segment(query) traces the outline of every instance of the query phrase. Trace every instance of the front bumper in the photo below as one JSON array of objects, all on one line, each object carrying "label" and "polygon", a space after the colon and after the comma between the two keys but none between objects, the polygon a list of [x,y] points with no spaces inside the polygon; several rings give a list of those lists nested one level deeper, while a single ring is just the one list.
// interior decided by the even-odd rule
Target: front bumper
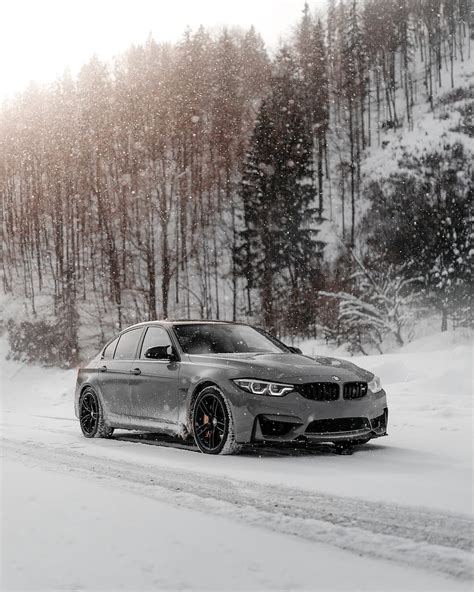
[{"label": "front bumper", "polygon": [[245,443],[254,442],[281,442],[304,439],[322,442],[335,442],[347,440],[366,440],[386,435],[387,431],[388,411],[385,391],[381,390],[377,393],[368,392],[364,397],[354,400],[340,398],[334,401],[319,401],[309,400],[297,392],[292,392],[282,397],[265,396],[248,394],[239,389],[233,383],[225,389],[231,403],[237,442]]}]

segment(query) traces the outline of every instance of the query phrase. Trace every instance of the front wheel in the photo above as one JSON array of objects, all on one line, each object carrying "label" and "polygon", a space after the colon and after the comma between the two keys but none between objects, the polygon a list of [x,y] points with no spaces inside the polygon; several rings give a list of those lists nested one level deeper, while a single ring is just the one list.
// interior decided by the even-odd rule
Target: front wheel
[{"label": "front wheel", "polygon": [[198,395],[194,403],[192,413],[192,421],[193,433],[196,444],[203,453],[210,454],[234,454],[238,452],[241,447],[235,440],[235,435],[233,419],[229,405],[222,393],[217,387],[207,387]]},{"label": "front wheel", "polygon": [[84,436],[88,438],[98,437],[107,438],[111,437],[114,430],[106,425],[104,419],[102,407],[100,402],[96,394],[91,388],[87,388],[81,395],[79,403],[79,417],[81,429]]}]

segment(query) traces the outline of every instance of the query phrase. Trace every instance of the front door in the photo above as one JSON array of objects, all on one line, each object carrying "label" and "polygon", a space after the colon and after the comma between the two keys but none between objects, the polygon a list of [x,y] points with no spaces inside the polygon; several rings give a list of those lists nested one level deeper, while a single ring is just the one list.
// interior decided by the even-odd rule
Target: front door
[{"label": "front door", "polygon": [[178,424],[178,394],[179,362],[161,359],[148,359],[145,355],[150,348],[165,348],[172,345],[167,331],[162,326],[149,326],[146,331],[140,351],[132,367],[130,378],[130,387],[132,411],[134,416],[146,422],[164,425]]},{"label": "front door", "polygon": [[128,422],[131,410],[130,399],[130,373],[141,337],[143,332],[143,328],[128,330],[108,346],[105,350],[99,368],[99,386],[105,408],[105,413],[107,418]]}]

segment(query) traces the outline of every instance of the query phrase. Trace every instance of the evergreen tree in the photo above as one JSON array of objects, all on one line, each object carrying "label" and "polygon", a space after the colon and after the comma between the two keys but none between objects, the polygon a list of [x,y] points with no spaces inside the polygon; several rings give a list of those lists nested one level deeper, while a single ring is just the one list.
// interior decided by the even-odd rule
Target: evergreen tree
[{"label": "evergreen tree", "polygon": [[310,14],[308,4],[306,3],[297,36],[296,45],[298,53],[298,61],[300,81],[302,92],[302,106],[312,131],[314,142],[314,157],[316,177],[315,184],[317,188],[319,217],[322,217],[324,192],[323,181],[324,162],[326,157],[327,135],[329,124],[329,107],[328,70],[326,50],[324,38],[324,32],[321,21],[314,22]]},{"label": "evergreen tree", "polygon": [[409,170],[392,175],[383,182],[372,183],[367,192],[373,206],[365,223],[371,230],[368,237],[368,244],[372,252],[380,257],[380,265],[391,264],[402,266],[407,278],[420,277],[425,284],[426,303],[434,303],[442,315],[441,329],[446,331],[448,317],[460,309],[468,310],[470,294],[470,216],[469,206],[474,196],[474,181],[469,175],[461,176],[458,171],[469,171],[468,156],[462,146],[458,144],[447,148],[445,153],[432,152],[419,157],[415,154],[408,160]]},{"label": "evergreen tree", "polygon": [[[241,194],[243,203],[244,228],[241,232],[240,269],[250,286],[259,290],[263,323],[268,330],[278,331],[277,313],[279,302],[288,308],[296,297],[317,265],[318,253],[323,244],[315,239],[317,231],[313,227],[315,212],[312,206],[313,196],[312,181],[312,147],[311,136],[302,106],[302,95],[295,79],[295,63],[289,51],[286,47],[279,54],[272,79],[271,94],[262,104],[252,138],[244,169]],[[279,289],[287,284],[291,290],[285,290],[288,300],[283,299]]]},{"label": "evergreen tree", "polygon": [[351,202],[351,227],[350,244],[354,246],[355,230],[355,224],[356,198],[359,194],[361,177],[360,166],[362,156],[361,151],[365,144],[364,119],[364,106],[365,102],[367,65],[366,60],[366,50],[363,38],[361,23],[361,18],[356,0],[353,0],[349,10],[347,22],[342,39],[342,59],[341,63],[342,77],[342,91],[346,106],[349,147],[350,154],[349,159]]}]

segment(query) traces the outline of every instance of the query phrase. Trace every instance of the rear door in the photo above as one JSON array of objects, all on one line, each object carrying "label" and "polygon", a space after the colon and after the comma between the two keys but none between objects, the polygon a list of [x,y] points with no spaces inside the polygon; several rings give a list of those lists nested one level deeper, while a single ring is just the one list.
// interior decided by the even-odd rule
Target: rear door
[{"label": "rear door", "polygon": [[178,424],[178,383],[180,362],[176,361],[152,359],[146,359],[145,354],[149,348],[173,346],[165,328],[157,325],[147,327],[141,348],[134,363],[130,379],[130,387],[132,411],[135,417],[151,422],[161,424]]},{"label": "rear door", "polygon": [[105,349],[99,368],[99,385],[107,414],[111,415],[121,416],[125,421],[129,418],[131,409],[130,400],[130,373],[134,359],[137,355],[137,351],[140,340],[143,333],[143,328],[136,328],[125,332],[121,335]]}]

